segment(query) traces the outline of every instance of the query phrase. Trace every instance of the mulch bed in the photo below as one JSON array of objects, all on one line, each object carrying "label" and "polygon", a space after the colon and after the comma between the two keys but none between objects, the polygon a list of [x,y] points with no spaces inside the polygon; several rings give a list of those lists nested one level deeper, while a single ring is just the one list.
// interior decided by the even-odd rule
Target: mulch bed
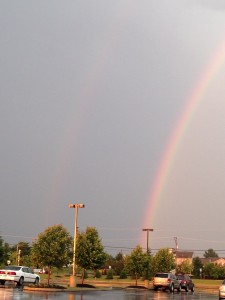
[{"label": "mulch bed", "polygon": [[77,287],[86,288],[97,288],[95,286],[88,284],[84,284],[86,283],[82,284],[77,284]]}]

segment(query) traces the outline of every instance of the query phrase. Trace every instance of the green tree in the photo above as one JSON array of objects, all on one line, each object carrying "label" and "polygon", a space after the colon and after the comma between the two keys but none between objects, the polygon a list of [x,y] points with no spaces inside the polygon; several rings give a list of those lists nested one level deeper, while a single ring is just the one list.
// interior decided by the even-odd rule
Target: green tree
[{"label": "green tree", "polygon": [[5,253],[4,242],[1,236],[0,237],[0,264],[4,263],[4,259],[5,259],[4,255]]},{"label": "green tree", "polygon": [[12,262],[13,260],[16,264],[23,265],[30,265],[31,263],[31,247],[29,243],[28,242],[20,241],[19,242],[11,247],[11,256]]},{"label": "green tree", "polygon": [[4,250],[3,254],[2,261],[4,264],[5,266],[10,259],[10,255],[11,251],[10,245],[8,243],[4,243]]},{"label": "green tree", "polygon": [[[82,232],[78,235],[76,251],[76,260],[77,264],[85,270],[87,269],[91,269],[92,270],[96,273],[97,269],[101,268],[104,264],[106,259],[106,253],[104,252],[104,248],[99,237],[98,231],[97,231],[95,227],[87,227],[85,232]],[[84,280],[84,279],[83,275],[82,278],[82,284]]]},{"label": "green tree", "polygon": [[61,268],[69,263],[71,255],[72,238],[67,230],[61,225],[56,225],[47,228],[44,232],[39,234],[37,240],[33,244],[32,254],[33,260],[37,266],[48,267],[49,272],[48,273],[48,285],[50,280],[50,275],[52,267]]},{"label": "green tree", "polygon": [[31,251],[31,247],[29,243],[28,242],[20,241],[19,242],[11,247],[11,249],[14,253],[14,251],[17,252],[19,250],[21,250],[21,256],[24,255],[30,255]]},{"label": "green tree", "polygon": [[204,265],[204,276],[205,278],[216,279],[224,279],[225,275],[225,268],[224,266],[212,263],[209,263]]},{"label": "green tree", "polygon": [[218,271],[218,278],[220,279],[224,279],[225,277],[225,266],[221,265],[217,265]]},{"label": "green tree", "polygon": [[153,268],[154,272],[168,272],[174,269],[175,267],[175,260],[173,254],[168,248],[163,248],[165,249],[160,249],[153,258]]},{"label": "green tree", "polygon": [[183,273],[192,274],[193,268],[192,262],[191,264],[190,261],[186,259],[187,260],[185,260],[180,264],[176,266],[176,271],[177,273],[181,272]]},{"label": "green tree", "polygon": [[205,258],[218,258],[219,257],[217,253],[211,248],[207,250],[206,250],[203,255]]},{"label": "green tree", "polygon": [[120,275],[122,271],[123,269],[124,271],[125,261],[124,256],[120,251],[115,257],[115,266],[113,268],[116,274],[116,275]]},{"label": "green tree", "polygon": [[218,269],[216,265],[217,264],[209,263],[205,265],[204,266],[204,276],[207,278],[214,279],[218,279]]},{"label": "green tree", "polygon": [[200,258],[197,256],[198,257],[194,257],[193,260],[192,265],[193,263],[193,275],[198,278],[200,278],[202,274],[203,266],[203,264]]},{"label": "green tree", "polygon": [[110,265],[113,270],[115,275],[120,275],[122,270],[124,269],[124,264],[125,262],[123,254],[120,252],[114,257],[112,256],[107,254],[106,263],[105,261],[104,269],[108,269]]},{"label": "green tree", "polygon": [[8,243],[5,243],[1,236],[0,237],[0,265],[6,265],[8,260],[10,259],[10,255],[11,249]]},{"label": "green tree", "polygon": [[126,256],[125,261],[125,268],[128,273],[132,276],[134,276],[136,281],[136,286],[137,284],[138,278],[144,274],[144,272],[150,268],[151,260],[151,256],[144,252],[140,246],[137,246],[131,253],[130,255]]},{"label": "green tree", "polygon": [[4,247],[3,255],[2,260],[5,266],[10,260],[10,264],[17,264],[17,255],[16,246],[11,246],[7,243],[4,243],[3,247]]}]

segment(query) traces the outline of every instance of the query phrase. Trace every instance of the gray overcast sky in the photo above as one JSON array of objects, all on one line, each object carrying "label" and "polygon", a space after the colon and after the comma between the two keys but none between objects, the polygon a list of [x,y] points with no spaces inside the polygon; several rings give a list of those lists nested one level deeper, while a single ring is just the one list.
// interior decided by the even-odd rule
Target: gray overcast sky
[{"label": "gray overcast sky", "polygon": [[1,165],[0,172],[0,234],[6,242],[16,243],[20,240],[30,241],[47,227],[61,223],[73,234],[74,211],[68,208],[69,203],[83,203],[87,206],[79,212],[79,229],[84,230],[88,225],[97,227],[107,252],[118,253],[121,249],[125,252],[140,243],[145,247],[146,241],[142,234],[142,228],[151,226],[155,230],[150,235],[150,248],[175,247],[174,237],[178,238],[179,249],[209,249],[222,250],[225,257],[225,230],[223,225],[225,190],[224,180],[225,170],[225,86],[224,81],[225,70],[224,61],[205,92],[204,98],[189,123],[173,162],[163,193],[157,203],[157,209],[151,214],[155,217],[144,225],[143,218],[148,208],[154,180],[169,139],[188,99],[215,52],[225,40],[225,1],[216,0],[163,0],[63,1],[16,1],[0,0],[0,126],[1,149],[0,154]]}]

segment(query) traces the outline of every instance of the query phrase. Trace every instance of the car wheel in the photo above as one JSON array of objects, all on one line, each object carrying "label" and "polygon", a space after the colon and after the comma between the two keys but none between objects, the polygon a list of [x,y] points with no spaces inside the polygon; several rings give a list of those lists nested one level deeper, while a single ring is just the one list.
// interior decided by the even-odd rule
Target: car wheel
[{"label": "car wheel", "polygon": [[3,281],[2,279],[0,282],[1,285],[4,285],[5,283],[4,279]]},{"label": "car wheel", "polygon": [[194,284],[191,289],[191,292],[194,292]]},{"label": "car wheel", "polygon": [[22,286],[24,282],[24,278],[22,277],[20,277],[18,284],[20,286]]},{"label": "car wheel", "polygon": [[39,277],[35,278],[35,280],[34,284],[38,284],[39,282],[39,278],[37,278]]},{"label": "car wheel", "polygon": [[170,292],[173,293],[174,291],[174,287],[173,283],[170,287]]},{"label": "car wheel", "polygon": [[179,287],[177,289],[178,292],[182,291],[181,290],[181,285],[179,285]]}]

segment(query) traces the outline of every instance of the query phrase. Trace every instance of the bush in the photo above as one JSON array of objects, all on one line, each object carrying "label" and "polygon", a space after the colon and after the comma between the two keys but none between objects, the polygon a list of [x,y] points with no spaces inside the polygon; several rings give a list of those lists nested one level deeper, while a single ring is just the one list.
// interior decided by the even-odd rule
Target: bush
[{"label": "bush", "polygon": [[120,274],[120,277],[118,278],[122,279],[126,279],[127,278],[127,274],[126,274],[125,270],[122,270]]},{"label": "bush", "polygon": [[101,273],[98,269],[96,272],[96,278],[101,278]]},{"label": "bush", "polygon": [[31,284],[27,285],[30,287],[39,288],[47,288],[62,289],[67,289],[63,286],[62,286],[55,284],[39,283],[37,284]]},{"label": "bush", "polygon": [[109,269],[107,274],[106,279],[113,279],[113,270],[111,269]]}]

